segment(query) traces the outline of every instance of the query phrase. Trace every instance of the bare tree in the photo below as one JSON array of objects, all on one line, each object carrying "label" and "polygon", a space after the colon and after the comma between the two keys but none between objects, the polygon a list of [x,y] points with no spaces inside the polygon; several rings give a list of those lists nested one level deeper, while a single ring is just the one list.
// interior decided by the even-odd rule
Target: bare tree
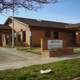
[{"label": "bare tree", "polygon": [[[33,10],[41,7],[42,5],[51,3],[55,3],[59,0],[0,0],[0,13],[4,11],[5,10],[12,10],[13,14],[13,18],[14,16],[14,11],[18,9],[19,8],[23,7],[25,9],[29,10]],[[14,31],[12,28],[12,47],[14,47]],[[13,19],[13,27],[14,29],[14,17]]]},{"label": "bare tree", "polygon": [[[12,10],[13,10],[13,5],[14,7],[15,11],[17,8],[21,8],[22,7],[29,10],[33,10],[40,7],[45,4],[54,3],[55,3],[59,0],[0,0],[0,12],[2,12],[2,11],[7,9]],[[14,3],[15,4],[13,4],[13,3]]]}]

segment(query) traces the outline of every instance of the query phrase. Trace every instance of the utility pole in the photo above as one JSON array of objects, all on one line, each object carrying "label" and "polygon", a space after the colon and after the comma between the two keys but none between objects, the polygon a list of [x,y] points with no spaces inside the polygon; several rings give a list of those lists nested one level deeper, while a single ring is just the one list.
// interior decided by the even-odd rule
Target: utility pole
[{"label": "utility pole", "polygon": [[13,1],[13,5],[12,16],[12,28],[13,26],[12,31],[12,48],[14,48],[14,6],[15,8],[14,0]]}]

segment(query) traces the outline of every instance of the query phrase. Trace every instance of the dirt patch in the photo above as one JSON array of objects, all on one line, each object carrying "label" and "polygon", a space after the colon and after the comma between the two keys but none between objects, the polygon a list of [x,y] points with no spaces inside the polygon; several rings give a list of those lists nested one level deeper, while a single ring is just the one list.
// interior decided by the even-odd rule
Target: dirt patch
[{"label": "dirt patch", "polygon": [[74,80],[80,80],[80,77],[76,77],[78,78],[71,79]]}]

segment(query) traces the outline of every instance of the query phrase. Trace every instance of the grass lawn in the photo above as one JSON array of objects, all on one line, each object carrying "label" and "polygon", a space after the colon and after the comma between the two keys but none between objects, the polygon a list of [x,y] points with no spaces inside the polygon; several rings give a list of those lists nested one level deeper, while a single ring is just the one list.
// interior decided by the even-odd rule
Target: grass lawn
[{"label": "grass lawn", "polygon": [[[67,60],[53,63],[40,65],[34,65],[30,67],[20,68],[22,69],[8,70],[0,71],[0,80],[73,80],[71,79],[79,76],[80,76],[80,59],[76,59],[72,60]],[[50,68],[52,69],[52,72],[48,74],[41,74],[39,73],[40,69],[47,69]]]},{"label": "grass lawn", "polygon": [[73,47],[74,51],[74,53],[80,53],[80,47]]},{"label": "grass lawn", "polygon": [[27,48],[25,47],[17,47],[17,50],[28,52],[33,52],[31,53],[39,54],[40,56],[41,52],[41,49],[38,47]]},{"label": "grass lawn", "polygon": [[[41,49],[38,47],[26,48],[28,47],[23,48],[25,47],[17,47],[17,50],[28,52],[30,52],[41,55]],[[78,53],[79,55],[80,51],[80,47],[70,47],[68,48],[73,48],[74,53]]]}]

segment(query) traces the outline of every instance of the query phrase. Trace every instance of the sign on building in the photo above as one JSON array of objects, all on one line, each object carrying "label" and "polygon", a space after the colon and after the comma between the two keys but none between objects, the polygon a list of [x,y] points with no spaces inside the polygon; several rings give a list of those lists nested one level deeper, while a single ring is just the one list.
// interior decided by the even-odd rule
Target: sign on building
[{"label": "sign on building", "polygon": [[54,49],[63,48],[63,40],[48,40],[48,49],[50,50]]}]

